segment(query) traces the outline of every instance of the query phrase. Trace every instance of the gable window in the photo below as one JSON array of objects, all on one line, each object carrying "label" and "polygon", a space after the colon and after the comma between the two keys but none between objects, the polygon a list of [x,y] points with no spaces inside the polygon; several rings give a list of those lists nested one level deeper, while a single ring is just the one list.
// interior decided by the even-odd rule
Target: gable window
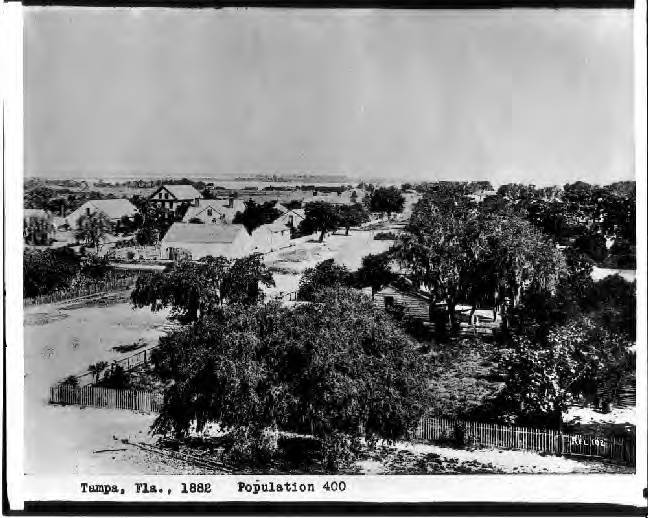
[{"label": "gable window", "polygon": [[211,217],[213,212],[212,209],[208,209],[207,211],[207,215]]},{"label": "gable window", "polygon": [[164,194],[165,199],[169,199],[169,194],[167,193]]}]

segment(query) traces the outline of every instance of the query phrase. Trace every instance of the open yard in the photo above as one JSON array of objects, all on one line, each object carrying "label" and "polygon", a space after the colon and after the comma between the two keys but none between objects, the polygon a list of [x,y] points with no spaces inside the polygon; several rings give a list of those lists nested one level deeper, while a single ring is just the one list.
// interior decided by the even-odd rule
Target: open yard
[{"label": "open yard", "polygon": [[[116,411],[97,423],[92,419],[87,419],[82,425],[73,423],[74,410],[48,406],[48,387],[65,377],[85,371],[89,364],[102,360],[109,361],[127,356],[133,352],[118,352],[114,348],[139,342],[154,344],[164,332],[168,311],[153,313],[148,309],[133,310],[127,299],[127,292],[120,292],[108,297],[98,297],[79,301],[27,307],[24,313],[24,367],[25,453],[26,471],[31,472],[49,468],[63,472],[67,464],[80,462],[85,437],[96,446],[101,443],[100,435],[94,435],[92,429],[103,429],[106,434],[120,427],[120,422],[126,427],[133,430],[142,428],[134,414],[124,414]],[[69,458],[63,461],[64,455],[52,454],[54,450],[68,452]],[[44,456],[43,451],[51,452]]]},{"label": "open yard", "polygon": [[335,234],[327,235],[323,243],[317,242],[317,235],[297,239],[292,242],[294,246],[270,253],[265,255],[265,263],[273,271],[276,287],[264,291],[270,296],[283,292],[291,292],[297,290],[300,276],[305,269],[313,267],[319,262],[333,258],[336,263],[347,266],[352,271],[360,267],[362,259],[365,255],[384,252],[392,245],[393,241],[373,239],[376,233],[385,230],[351,230],[349,236],[345,236],[343,230]]}]

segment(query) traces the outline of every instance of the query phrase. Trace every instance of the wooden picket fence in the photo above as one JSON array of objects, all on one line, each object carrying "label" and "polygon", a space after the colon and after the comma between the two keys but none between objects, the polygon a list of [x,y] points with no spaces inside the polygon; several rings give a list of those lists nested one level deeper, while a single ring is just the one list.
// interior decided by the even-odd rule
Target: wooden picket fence
[{"label": "wooden picket fence", "polygon": [[414,434],[414,439],[430,441],[456,440],[457,435],[463,435],[463,444],[479,447],[491,447],[505,449],[519,449],[554,455],[568,455],[607,459],[616,462],[635,465],[635,440],[630,437],[600,437],[592,435],[562,433],[557,430],[474,422],[438,417],[426,417],[421,420]]},{"label": "wooden picket fence", "polygon": [[75,387],[71,385],[61,384],[50,387],[49,404],[74,405],[136,411],[146,413],[159,413],[162,405],[162,396],[157,394],[145,391],[115,389],[90,385],[82,387]]},{"label": "wooden picket fence", "polygon": [[107,281],[100,282],[78,289],[72,289],[58,290],[49,294],[23,299],[23,305],[28,306],[51,303],[76,299],[111,291],[129,288],[135,284],[137,276],[117,277]]}]

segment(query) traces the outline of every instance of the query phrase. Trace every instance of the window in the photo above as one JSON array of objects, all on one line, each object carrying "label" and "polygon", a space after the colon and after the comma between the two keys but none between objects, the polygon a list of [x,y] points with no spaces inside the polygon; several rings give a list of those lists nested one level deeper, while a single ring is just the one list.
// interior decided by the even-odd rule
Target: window
[{"label": "window", "polygon": [[384,304],[386,309],[393,308],[394,304],[394,297],[392,296],[385,296],[384,299]]},{"label": "window", "polygon": [[211,208],[207,210],[207,215],[211,217],[213,212]]},{"label": "window", "polygon": [[169,199],[169,194],[167,193],[165,193],[164,197],[166,198],[164,199]]}]

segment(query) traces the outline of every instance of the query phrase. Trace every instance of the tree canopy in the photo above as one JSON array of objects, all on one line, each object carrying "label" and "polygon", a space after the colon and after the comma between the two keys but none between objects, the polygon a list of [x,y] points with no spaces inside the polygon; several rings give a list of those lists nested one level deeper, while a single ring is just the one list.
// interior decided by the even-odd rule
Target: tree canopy
[{"label": "tree canopy", "polygon": [[245,204],[245,208],[243,212],[237,212],[232,222],[238,224],[243,224],[250,235],[256,228],[262,225],[271,223],[279,217],[281,213],[275,206],[275,202],[266,202],[258,204],[250,198]]},{"label": "tree canopy", "polygon": [[340,225],[339,213],[335,206],[327,202],[319,201],[307,203],[305,206],[305,218],[299,223],[299,231],[303,234],[310,234],[316,232],[320,232],[319,241],[322,242],[326,233],[334,230]]},{"label": "tree canopy", "polygon": [[389,217],[393,213],[402,212],[405,200],[400,190],[394,186],[388,187],[379,187],[372,191],[368,198],[368,204],[370,212],[387,213]]},{"label": "tree canopy", "polygon": [[375,293],[396,279],[396,275],[392,271],[390,264],[392,260],[392,256],[390,250],[379,254],[370,254],[363,257],[361,266],[354,274],[354,280],[355,284],[361,287],[370,286],[372,290],[372,299]]},{"label": "tree canopy", "polygon": [[553,243],[545,237],[528,222],[518,217],[495,214],[485,217],[470,203],[453,202],[452,197],[442,191],[426,196],[417,203],[405,233],[400,235],[395,254],[409,270],[414,281],[427,287],[431,294],[430,314],[438,302],[445,302],[449,321],[453,329],[457,327],[455,308],[460,302],[475,305],[488,301],[495,306],[501,306],[505,320],[510,309],[517,306],[523,291],[537,285],[552,291],[564,271],[564,259]]},{"label": "tree canopy", "polygon": [[68,248],[50,249],[40,250],[24,250],[23,255],[23,296],[30,297],[46,294],[58,289],[66,288],[80,269],[80,259]]},{"label": "tree canopy", "polygon": [[357,435],[361,428],[366,436],[394,440],[406,437],[421,416],[426,405],[426,390],[423,383],[425,366],[417,357],[414,344],[384,312],[375,310],[370,300],[353,290],[326,290],[318,294],[317,303],[287,308],[276,303],[253,306],[234,305],[163,338],[153,357],[156,370],[164,379],[171,382],[165,392],[162,410],[154,425],[156,432],[172,432],[181,437],[195,421],[198,430],[211,421],[230,429],[246,430],[258,436],[262,430],[275,427],[285,431],[311,435],[324,442],[336,437]]},{"label": "tree canopy", "polygon": [[95,248],[98,254],[103,237],[113,229],[113,225],[106,215],[101,210],[89,215],[82,215],[77,222],[78,227],[75,233],[75,238],[86,243],[87,245]]},{"label": "tree canopy", "polygon": [[220,309],[222,305],[228,303],[255,304],[264,298],[260,285],[274,286],[274,280],[257,253],[250,256],[231,261],[223,256],[216,257],[208,256],[196,262],[188,261],[181,261],[168,266],[163,272],[147,273],[139,276],[131,296],[131,301],[135,307],[150,307],[152,311],[157,311],[165,307],[171,307],[173,317],[183,323],[193,322]]},{"label": "tree canopy", "polygon": [[317,293],[328,288],[338,288],[342,286],[351,286],[353,283],[353,278],[351,272],[343,265],[336,264],[333,258],[319,262],[315,267],[305,269],[299,282],[298,297],[299,300],[312,301]]},{"label": "tree canopy", "polygon": [[345,228],[345,235],[349,235],[349,229],[353,226],[358,226],[368,221],[369,221],[369,214],[362,204],[356,203],[351,205],[343,205],[339,207],[338,211],[339,225]]}]

